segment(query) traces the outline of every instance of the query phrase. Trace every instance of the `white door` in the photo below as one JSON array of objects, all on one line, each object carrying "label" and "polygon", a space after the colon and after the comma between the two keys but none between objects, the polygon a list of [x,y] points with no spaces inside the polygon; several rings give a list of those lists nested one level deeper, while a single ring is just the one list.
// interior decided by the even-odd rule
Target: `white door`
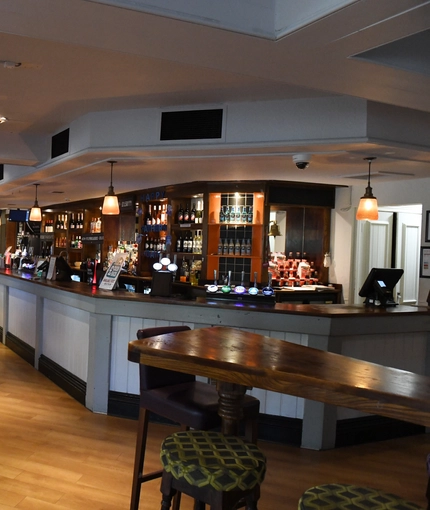
[{"label": "white door", "polygon": [[419,283],[419,271],[421,228],[422,215],[408,212],[400,212],[397,214],[396,259],[395,263],[396,267],[404,269],[404,274],[397,287],[398,297],[399,304],[407,304],[412,305],[418,303]]},{"label": "white door", "polygon": [[395,254],[394,267],[404,269],[404,274],[393,292],[394,299],[401,304],[416,304],[418,300],[419,282],[419,253],[421,234],[421,213],[410,212],[406,206],[404,211],[400,208],[396,210],[396,216],[393,210],[379,209],[379,219],[375,221],[356,221],[356,248],[353,299],[355,304],[363,303],[364,299],[358,295],[359,291],[369,272],[374,267],[387,268],[392,267],[392,251],[393,239],[395,239]]},{"label": "white door", "polygon": [[370,270],[374,267],[384,268],[385,267],[391,267],[391,259],[393,235],[394,212],[380,212],[378,221],[356,221],[356,252],[354,298],[354,303],[359,304],[364,302],[364,298],[360,297],[358,293]]}]

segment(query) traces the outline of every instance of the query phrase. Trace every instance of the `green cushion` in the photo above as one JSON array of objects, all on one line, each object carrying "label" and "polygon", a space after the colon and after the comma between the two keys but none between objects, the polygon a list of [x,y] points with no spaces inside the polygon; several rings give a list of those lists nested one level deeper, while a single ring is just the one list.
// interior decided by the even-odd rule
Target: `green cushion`
[{"label": "green cushion", "polygon": [[263,482],[266,468],[266,458],[257,446],[234,436],[226,436],[218,432],[206,431],[181,431],[171,435],[164,440],[162,444],[160,457],[164,470],[178,480],[183,478],[192,486],[202,487],[209,486],[218,491],[248,490]]},{"label": "green cushion", "polygon": [[404,500],[398,496],[381,491],[376,489],[352,485],[336,484],[327,484],[314,487],[305,491],[299,501],[298,510],[305,510],[315,509],[322,510],[333,510],[337,509],[354,510],[362,509],[369,510],[422,510],[422,508],[415,504]]}]

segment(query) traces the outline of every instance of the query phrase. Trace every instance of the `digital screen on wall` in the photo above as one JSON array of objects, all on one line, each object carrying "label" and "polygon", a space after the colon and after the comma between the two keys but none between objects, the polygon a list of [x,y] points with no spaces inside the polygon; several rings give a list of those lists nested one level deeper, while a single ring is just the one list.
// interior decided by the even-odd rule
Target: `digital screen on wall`
[{"label": "digital screen on wall", "polygon": [[8,216],[9,221],[24,222],[28,221],[29,215],[29,210],[14,209],[10,209],[9,212],[9,218]]}]

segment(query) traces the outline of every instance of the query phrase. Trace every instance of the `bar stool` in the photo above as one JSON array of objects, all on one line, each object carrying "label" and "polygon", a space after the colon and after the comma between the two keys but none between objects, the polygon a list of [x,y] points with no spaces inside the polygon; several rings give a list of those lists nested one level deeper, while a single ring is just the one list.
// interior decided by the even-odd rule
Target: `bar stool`
[{"label": "bar stool", "polygon": [[[140,376],[140,405],[134,466],[130,510],[138,510],[142,483],[161,477],[162,469],[144,474],[144,462],[148,430],[149,416],[151,412],[180,424],[183,431],[192,428],[198,430],[208,430],[218,427],[222,421],[218,413],[218,401],[219,397],[216,388],[212,385],[194,380],[196,376],[139,364]],[[259,400],[246,394],[243,409],[245,428],[245,437],[254,443],[257,441],[259,408],[260,404]],[[169,326],[143,329],[137,331],[137,338],[142,339],[162,334],[190,330],[189,326]],[[179,495],[175,500],[175,508],[179,508]],[[129,360],[139,363],[139,359],[133,359],[129,354]]]},{"label": "bar stool", "polygon": [[313,487],[304,492],[299,501],[298,510],[314,510],[324,508],[324,510],[423,510],[421,507],[411,502],[406,501],[400,497],[377,489],[352,485],[340,484],[326,484]]},{"label": "bar stool", "polygon": [[219,432],[209,431],[193,431],[176,432],[164,440],[161,447],[160,458],[164,469],[161,484],[162,499],[161,510],[169,510],[172,498],[178,491],[188,495],[195,499],[194,509],[204,509],[205,504],[210,505],[211,510],[232,510],[240,502],[244,501],[247,510],[257,510],[257,502],[260,496],[260,486],[264,479],[266,468],[266,458],[259,448],[255,444],[247,442],[235,436],[226,436]]}]

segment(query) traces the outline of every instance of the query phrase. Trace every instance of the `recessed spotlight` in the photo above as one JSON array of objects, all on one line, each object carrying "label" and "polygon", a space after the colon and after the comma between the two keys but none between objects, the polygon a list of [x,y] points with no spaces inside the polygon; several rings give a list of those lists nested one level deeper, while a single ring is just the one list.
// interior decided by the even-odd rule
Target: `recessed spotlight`
[{"label": "recessed spotlight", "polygon": [[6,117],[2,116],[0,116],[0,124],[1,124],[7,121],[8,119]]},{"label": "recessed spotlight", "polygon": [[11,68],[16,68],[21,66],[21,64],[20,62],[8,61],[0,61],[0,63],[2,63],[4,68],[13,69]]}]

